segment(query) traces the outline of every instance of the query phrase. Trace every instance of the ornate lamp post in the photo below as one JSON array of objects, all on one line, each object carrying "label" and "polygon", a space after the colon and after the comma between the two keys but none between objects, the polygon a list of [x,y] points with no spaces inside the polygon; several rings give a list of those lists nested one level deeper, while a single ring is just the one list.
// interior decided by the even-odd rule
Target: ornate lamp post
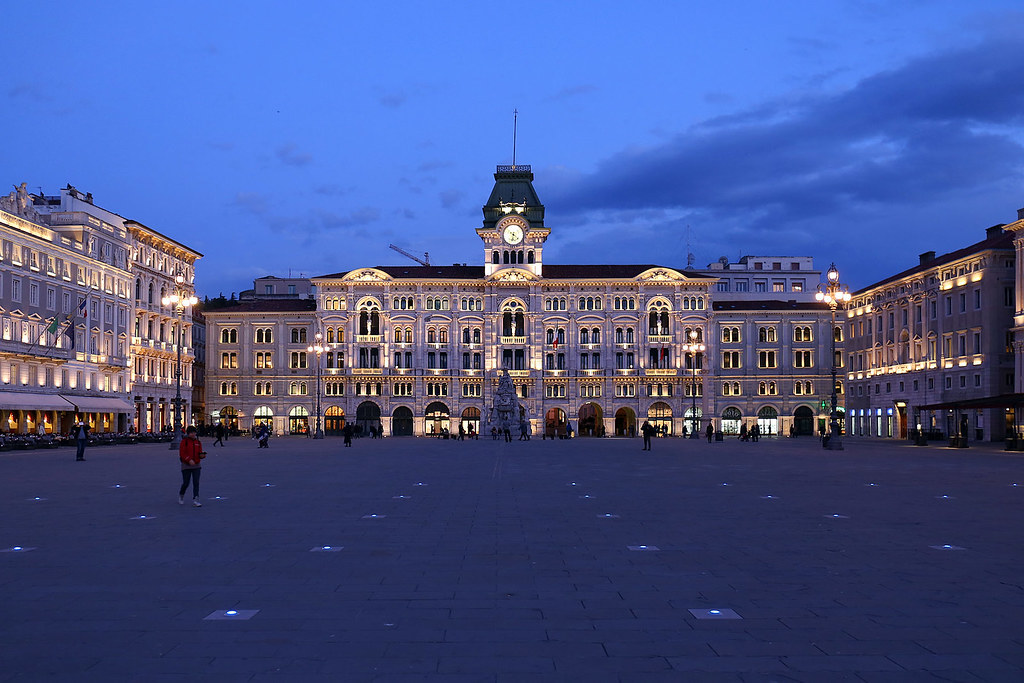
[{"label": "ornate lamp post", "polygon": [[837,375],[835,323],[836,319],[836,309],[850,301],[851,295],[844,285],[839,282],[839,271],[833,262],[826,273],[827,282],[823,285],[819,284],[816,299],[827,304],[831,311],[831,324],[829,333],[831,340],[831,403],[829,419],[829,437],[824,447],[831,450],[842,450],[843,446],[838,421],[836,380]]},{"label": "ornate lamp post", "polygon": [[696,402],[697,392],[697,354],[704,352],[706,348],[704,344],[698,342],[698,334],[696,330],[691,330],[689,338],[689,343],[684,343],[682,347],[684,352],[691,354],[692,383],[691,387],[692,405],[691,415],[692,423],[690,438],[695,439],[699,438],[700,422],[697,412]]},{"label": "ornate lamp post", "polygon": [[172,306],[177,314],[179,321],[176,340],[177,356],[175,369],[176,387],[176,393],[174,405],[174,423],[170,450],[177,450],[180,444],[182,427],[181,404],[181,387],[182,365],[181,359],[184,331],[184,314],[186,310],[198,303],[198,298],[186,288],[185,275],[179,270],[175,276],[175,285],[171,295],[163,297],[162,302],[163,306]]},{"label": "ornate lamp post", "polygon": [[316,360],[316,392],[315,415],[315,426],[313,439],[324,439],[324,434],[321,423],[321,375],[322,377],[321,358],[323,353],[333,348],[333,345],[323,344],[323,337],[322,333],[316,332],[313,344],[307,347],[308,353],[315,354]]}]

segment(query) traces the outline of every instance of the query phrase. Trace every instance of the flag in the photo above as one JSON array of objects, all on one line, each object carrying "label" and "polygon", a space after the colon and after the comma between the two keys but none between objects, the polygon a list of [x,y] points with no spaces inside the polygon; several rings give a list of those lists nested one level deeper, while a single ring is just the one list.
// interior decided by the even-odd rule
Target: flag
[{"label": "flag", "polygon": [[64,334],[69,341],[69,347],[74,350],[75,346],[75,338],[73,325],[68,325],[64,330]]},{"label": "flag", "polygon": [[78,307],[79,312],[83,318],[87,318],[88,313],[87,310],[87,302],[88,302],[87,298],[81,301]]},{"label": "flag", "polygon": [[556,337],[553,342],[553,348],[556,349],[557,349],[558,345],[558,341],[557,337]]},{"label": "flag", "polygon": [[56,316],[46,329],[48,333],[52,334],[56,333],[59,326],[59,320]]},{"label": "flag", "polygon": [[667,347],[663,345],[661,351],[661,357],[663,361],[667,359],[668,352]]}]

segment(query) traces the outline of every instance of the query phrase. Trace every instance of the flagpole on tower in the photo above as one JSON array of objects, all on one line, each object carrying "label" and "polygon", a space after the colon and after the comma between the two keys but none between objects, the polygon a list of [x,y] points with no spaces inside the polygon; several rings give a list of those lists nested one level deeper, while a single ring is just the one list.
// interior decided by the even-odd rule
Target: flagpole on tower
[{"label": "flagpole on tower", "polygon": [[512,164],[512,169],[514,172],[516,165],[516,156],[517,134],[517,117],[518,113],[517,109],[514,109],[513,145]]}]

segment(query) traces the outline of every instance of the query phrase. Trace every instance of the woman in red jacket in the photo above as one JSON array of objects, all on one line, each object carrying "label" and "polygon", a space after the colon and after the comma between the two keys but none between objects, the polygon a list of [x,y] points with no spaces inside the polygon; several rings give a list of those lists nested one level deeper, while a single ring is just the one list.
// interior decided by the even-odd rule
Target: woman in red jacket
[{"label": "woman in red jacket", "polygon": [[181,463],[183,482],[179,492],[179,504],[183,504],[185,493],[191,480],[193,491],[193,506],[202,507],[199,497],[199,484],[201,469],[201,460],[207,457],[197,436],[197,430],[195,426],[189,426],[186,431],[186,435],[182,440],[179,447],[179,456]]}]

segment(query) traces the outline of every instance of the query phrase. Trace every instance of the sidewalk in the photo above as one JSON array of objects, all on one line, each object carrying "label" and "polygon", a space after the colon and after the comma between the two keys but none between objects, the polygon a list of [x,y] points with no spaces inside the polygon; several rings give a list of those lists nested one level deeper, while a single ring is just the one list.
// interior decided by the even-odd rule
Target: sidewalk
[{"label": "sidewalk", "polygon": [[204,461],[201,509],[176,504],[180,475],[175,454],[163,444],[90,448],[85,462],[74,462],[74,449],[1,453],[0,483],[0,681],[702,681],[1019,681],[1024,679],[1024,546],[1020,539],[1024,497],[1024,455],[984,447],[960,449],[848,437],[845,451],[824,451],[815,438],[712,443],[703,440],[655,439],[652,452],[642,452],[640,439],[574,439],[570,441],[449,441],[411,438],[359,439],[343,450],[340,440],[277,439],[264,451],[248,440],[234,438]]}]

